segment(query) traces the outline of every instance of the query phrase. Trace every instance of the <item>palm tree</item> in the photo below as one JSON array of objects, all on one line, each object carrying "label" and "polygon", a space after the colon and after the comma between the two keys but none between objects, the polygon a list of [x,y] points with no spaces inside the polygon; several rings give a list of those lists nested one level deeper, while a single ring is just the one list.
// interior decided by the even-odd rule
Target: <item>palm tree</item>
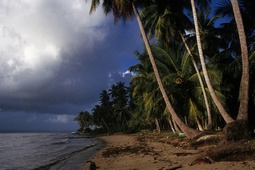
[{"label": "palm tree", "polygon": [[103,127],[103,128],[108,134],[112,132],[111,131],[109,124],[112,123],[109,121],[112,121],[108,119],[105,111],[108,111],[102,108],[102,106],[98,105],[97,105],[96,104],[92,110],[93,120],[96,126],[100,126]]},{"label": "palm tree", "polygon": [[209,90],[211,96],[214,102],[226,123],[230,123],[234,121],[235,120],[231,117],[230,116],[225,109],[222,104],[219,100],[215,92],[210,80],[206,66],[206,62],[205,61],[203,52],[202,47],[201,40],[200,36],[198,23],[198,19],[196,11],[196,8],[194,0],[190,0],[191,2],[192,11],[195,28],[197,43],[198,50],[202,68],[204,75],[205,81]]},{"label": "palm tree", "polygon": [[[182,45],[172,42],[168,47],[163,48],[157,45],[152,46],[152,50],[156,57],[156,62],[161,73],[162,79],[167,89],[167,95],[170,97],[171,101],[182,119],[183,121],[185,117],[189,118],[191,124],[194,125],[198,123],[198,116],[203,121],[205,116],[202,111],[204,108],[203,102],[201,102],[202,97],[201,96],[201,88],[197,82],[198,77],[193,68],[191,64],[191,59],[188,55],[188,53],[182,50]],[[132,83],[135,79],[137,83],[134,88],[133,95],[137,94],[136,99],[143,95],[143,101],[141,98],[138,107],[144,104],[140,104],[144,101],[145,105],[144,109],[149,116],[149,117],[153,117],[156,109],[158,114],[157,113],[158,118],[163,117],[158,113],[167,113],[165,108],[165,112],[163,107],[162,109],[158,110],[158,107],[163,101],[162,96],[158,95],[160,91],[159,90],[156,85],[155,77],[152,71],[148,66],[148,61],[144,59],[148,58],[146,52],[143,54],[137,53],[139,61],[141,61],[140,65],[133,66],[131,69],[133,69],[138,73],[132,79]],[[217,70],[214,69],[212,71],[214,76]],[[179,114],[181,113],[190,113],[188,114]],[[219,82],[217,82],[217,86],[219,86]],[[221,80],[218,77],[217,80]]]},{"label": "palm tree", "polygon": [[184,33],[186,29],[191,27],[191,23],[189,19],[183,12],[183,6],[184,2],[181,0],[177,1],[161,0],[152,0],[147,6],[142,9],[140,13],[144,26],[149,38],[152,39],[154,36],[156,41],[161,41],[159,42],[166,45],[167,47],[168,43],[170,43],[172,39],[179,40],[180,40],[179,33]]},{"label": "palm tree", "polygon": [[[216,15],[220,15],[220,16],[229,18],[230,21],[227,23],[223,23],[222,26],[224,26],[224,32],[223,36],[228,35],[228,39],[231,47],[233,47],[233,50],[235,50],[235,53],[240,54],[240,44],[238,36],[238,33],[235,20],[231,1],[229,0],[223,0],[218,4],[216,9],[215,11]],[[240,11],[241,11],[243,22],[245,29],[245,30],[248,46],[249,53],[254,51],[255,37],[254,31],[255,29],[255,18],[253,17],[255,14],[254,7],[255,9],[255,3],[254,1],[246,0],[239,0]]]},{"label": "palm tree", "polygon": [[[195,72],[194,67],[192,67],[192,60],[187,52],[182,50],[181,44],[177,44],[173,42],[166,48],[161,48],[157,46],[153,46],[153,50],[157,57],[157,64],[160,68],[161,72],[165,74],[162,75],[163,80],[166,84],[167,89],[175,89],[170,93],[168,92],[168,96],[173,96],[170,98],[173,98],[172,102],[175,108],[180,108],[184,109],[179,113],[189,113],[188,115],[191,119],[196,120],[195,118],[202,115],[201,113],[204,109],[204,105],[203,98],[201,95],[203,90],[198,82],[199,77],[200,73]],[[214,81],[213,80],[214,85],[218,87],[220,83],[221,78],[219,72],[216,67],[211,68],[213,69],[209,69],[209,73],[211,77]],[[219,91],[216,91],[218,96],[222,96]]]},{"label": "palm tree", "polygon": [[[205,58],[206,56],[208,60],[209,59],[215,55],[219,50],[225,49],[229,46],[228,45],[223,38],[224,37],[220,34],[221,28],[215,27],[215,21],[217,21],[220,17],[220,15],[215,15],[211,17],[211,8],[205,9],[204,9],[200,7],[197,11],[198,23],[200,36],[201,38],[202,46]],[[188,35],[188,38],[187,40],[190,44],[192,41],[192,44],[197,44],[196,38],[195,34],[192,34],[192,33]]]},{"label": "palm tree", "polygon": [[[150,123],[154,121],[158,131],[160,133],[159,119],[161,119],[165,107],[164,102],[156,81],[155,76],[151,67],[151,65],[147,54],[141,54],[137,51],[134,52],[138,59],[141,63],[130,67],[129,70],[137,73],[134,77],[133,76],[131,81],[132,87],[132,97],[137,109],[135,110],[140,110],[141,114],[145,115],[146,122]],[[164,106],[162,110],[162,102]]]},{"label": "palm tree", "polygon": [[78,116],[74,118],[74,121],[77,121],[80,127],[79,131],[83,132],[83,131],[91,125],[91,116],[88,111],[82,112],[84,111],[80,112]]},{"label": "palm tree", "polygon": [[[130,96],[133,110],[131,113],[131,120],[130,124],[132,124],[131,127],[135,126],[135,128],[140,129],[146,128],[146,125],[150,125],[150,122],[147,121],[147,117],[145,109],[144,100],[146,100],[148,94],[147,90],[151,90],[149,82],[151,82],[150,79],[149,73],[147,67],[148,69],[150,64],[146,64],[145,62],[140,62],[144,64],[137,64],[133,66],[132,66],[128,69],[133,72],[136,72],[136,75],[133,76],[130,83]],[[135,51],[136,54],[139,55],[137,51]]]},{"label": "palm tree", "polygon": [[[237,55],[240,51],[235,49],[240,49],[241,54],[242,58],[242,72],[240,90],[240,104],[238,113],[237,120],[243,120],[247,121],[248,119],[248,108],[249,102],[248,104],[249,96],[249,63],[248,50],[246,36],[245,31],[247,32],[248,37],[250,40],[254,39],[254,32],[255,20],[253,16],[254,12],[253,8],[255,4],[253,1],[241,0],[240,0],[238,4],[238,0],[231,0],[233,1],[226,0],[224,3],[224,1],[220,4],[218,9],[216,11],[217,14],[221,14],[224,18],[224,16],[228,16],[232,19],[229,24],[224,24],[225,28],[230,28],[234,31],[228,31],[234,33],[231,35],[235,34],[238,35],[240,44],[240,48],[236,47],[239,43],[234,39],[230,40],[231,45],[234,45],[235,50]],[[250,50],[254,49],[253,43],[255,42],[250,42]],[[238,27],[237,28],[237,32],[236,33],[235,30],[234,26]],[[245,22],[246,30],[244,28],[244,24]],[[240,10],[239,4],[241,5],[241,9]],[[244,18],[244,20],[243,20],[242,15]],[[230,38],[235,37],[233,36]],[[242,12],[243,16],[241,13]]]},{"label": "palm tree", "polygon": [[[185,125],[177,115],[171,103],[170,102],[165,90],[157,67],[154,58],[152,51],[150,47],[150,43],[146,35],[141,19],[136,6],[135,5],[134,1],[120,0],[119,1],[113,0],[107,0],[109,1],[104,0],[102,4],[104,8],[105,14],[107,14],[112,11],[114,18],[115,22],[119,21],[117,20],[119,19],[123,19],[124,21],[131,18],[133,13],[131,12],[134,12],[136,19],[137,19],[141,34],[150,59],[152,66],[158,85],[168,109],[171,114],[173,118],[181,129],[186,133],[188,138],[194,138],[200,135],[202,133]],[[97,6],[99,6],[100,2],[100,0],[92,0],[90,13],[96,10]]]},{"label": "palm tree", "polygon": [[[129,124],[128,121],[130,117],[130,110],[128,104],[128,99],[127,94],[128,96],[128,91],[123,82],[119,82],[115,85],[112,85],[110,90],[109,88],[109,94],[111,95],[112,101],[112,106],[114,114],[116,118],[116,120],[122,130],[127,129],[128,126],[129,128]],[[127,126],[124,126],[125,125]]]},{"label": "palm tree", "polygon": [[133,10],[137,19],[142,36],[149,56],[156,79],[160,90],[162,94],[164,100],[169,111],[172,116],[172,117],[178,125],[183,131],[187,136],[189,138],[195,138],[202,134],[200,132],[185,125],[178,116],[173,107],[168,97],[160,76],[152,51],[150,47],[150,43],[146,35],[140,16],[134,3],[132,3]]},{"label": "palm tree", "polygon": [[165,44],[169,44],[173,38],[177,39],[179,34],[185,46],[187,51],[188,51],[192,61],[192,63],[196,71],[200,85],[201,86],[207,113],[208,117],[208,124],[207,129],[211,131],[212,125],[212,117],[207,95],[206,94],[204,84],[197,65],[193,55],[190,50],[183,35],[185,31],[185,27],[189,26],[190,22],[188,18],[183,12],[183,2],[178,1],[177,6],[175,1],[167,1],[167,3],[162,1],[154,1],[151,5],[145,8],[141,11],[141,15],[144,22],[145,28],[147,30],[149,38],[155,35],[156,39]]},{"label": "palm tree", "polygon": [[[238,102],[240,102],[237,116],[237,120],[243,120],[250,123],[250,127],[252,125],[254,129],[254,118],[252,113],[254,112],[254,102],[252,102],[254,99],[251,94],[253,93],[253,81],[248,78],[254,74],[253,69],[253,64],[252,64],[254,60],[252,60],[254,54],[255,26],[254,11],[255,3],[254,1],[244,0],[234,1],[226,0],[221,3],[217,6],[219,7],[216,11],[216,13],[221,14],[223,17],[227,15],[230,19],[230,23],[224,23],[223,31],[229,33],[225,38],[226,38],[231,46],[231,51],[234,59],[239,62],[232,62],[240,64],[240,71],[241,75],[237,86],[237,92],[239,89],[239,93],[236,95],[239,96]],[[247,62],[247,56],[250,55],[250,62]],[[247,96],[247,92],[249,94],[250,91],[250,96]],[[241,80],[240,86],[238,85]],[[250,63],[250,68],[248,67]]]},{"label": "palm tree", "polygon": [[246,37],[244,29],[243,22],[239,6],[238,1],[239,0],[232,0],[232,6],[234,14],[234,18],[235,18],[238,31],[239,38],[240,42],[242,58],[242,71],[241,88],[240,103],[238,115],[237,120],[241,120],[248,121],[248,111],[249,91],[249,65],[248,50],[246,41]]},{"label": "palm tree", "polygon": [[100,105],[110,111],[113,112],[112,103],[112,101],[110,101],[110,96],[108,92],[106,91],[108,90],[103,90],[100,94]]}]

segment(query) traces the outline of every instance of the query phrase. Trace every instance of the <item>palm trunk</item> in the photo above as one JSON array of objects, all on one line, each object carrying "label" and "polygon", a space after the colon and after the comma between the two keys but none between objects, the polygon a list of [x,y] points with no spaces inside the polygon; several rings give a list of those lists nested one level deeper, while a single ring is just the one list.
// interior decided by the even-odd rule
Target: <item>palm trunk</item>
[{"label": "palm trunk", "polygon": [[176,131],[170,118],[170,115],[168,118],[168,122],[173,133],[176,133]]},{"label": "palm trunk", "polygon": [[180,129],[174,120],[173,119],[174,127],[175,128],[177,133],[182,133],[181,129]]},{"label": "palm trunk", "polygon": [[200,131],[204,131],[204,130],[200,122],[197,117],[196,115],[195,119],[198,126],[198,128]]},{"label": "palm trunk", "polygon": [[159,122],[157,118],[155,118],[156,129],[158,133],[161,133],[161,130]]},{"label": "palm trunk", "polygon": [[186,42],[186,41],[181,32],[179,32],[180,35],[186,48],[186,49],[188,52],[190,56],[194,67],[198,77],[204,99],[205,104],[208,118],[207,126],[207,130],[211,130],[212,128],[212,117],[211,112],[209,106],[209,104],[205,89],[203,81],[198,68],[195,60],[194,57],[191,52]]},{"label": "palm trunk", "polygon": [[195,5],[194,0],[191,0],[192,11],[193,15],[194,22],[196,34],[197,43],[199,55],[203,72],[204,73],[204,77],[211,96],[215,104],[219,111],[226,123],[230,123],[234,121],[234,120],[227,112],[224,108],[223,106],[216,95],[215,91],[214,90],[210,81],[208,73],[206,68],[206,64],[204,58],[201,41],[199,31],[197,17],[196,9]]},{"label": "palm trunk", "polygon": [[237,27],[238,31],[241,49],[242,59],[242,71],[241,88],[240,103],[237,120],[243,120],[248,121],[248,110],[249,90],[249,65],[248,50],[246,41],[246,37],[244,29],[243,22],[239,7],[238,0],[232,0],[232,6]]},{"label": "palm trunk", "polygon": [[185,115],[184,120],[186,125],[188,126],[188,124],[187,117]]},{"label": "palm trunk", "polygon": [[189,138],[194,138],[198,137],[201,133],[201,132],[191,128],[185,125],[178,116],[173,108],[171,103],[170,102],[165,90],[156,65],[152,52],[149,41],[146,35],[141,19],[136,7],[135,6],[134,2],[132,2],[132,7],[138,22],[139,27],[148,53],[156,79],[163,97],[167,107],[172,117],[176,122],[178,125],[186,135]]}]

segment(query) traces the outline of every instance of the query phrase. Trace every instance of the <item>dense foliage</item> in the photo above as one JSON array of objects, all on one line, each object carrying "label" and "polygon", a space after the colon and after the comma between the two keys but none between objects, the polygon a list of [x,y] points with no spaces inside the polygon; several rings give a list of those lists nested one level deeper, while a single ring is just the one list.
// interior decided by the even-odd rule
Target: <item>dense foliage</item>
[{"label": "dense foliage", "polygon": [[[139,13],[142,24],[150,41],[153,45],[147,43],[151,50],[161,79],[166,93],[172,106],[180,119],[188,126],[199,131],[210,130],[215,130],[224,127],[226,123],[230,123],[225,119],[223,112],[228,114],[230,122],[248,114],[247,121],[250,129],[254,132],[255,122],[255,49],[255,19],[254,14],[255,2],[248,0],[239,0],[239,4],[246,36],[247,49],[249,61],[249,73],[250,81],[248,81],[248,102],[243,96],[245,93],[241,90],[244,89],[243,75],[244,65],[244,53],[240,47],[240,35],[237,28],[232,6],[230,0],[224,0],[220,2],[212,10],[210,1],[197,1],[196,8],[199,33],[194,30],[194,12],[189,1],[158,0],[142,1],[121,1],[124,4],[113,3],[102,3],[107,15],[112,11],[116,21],[120,19],[126,20],[132,18],[132,14],[131,5],[135,13],[134,5],[139,8]],[[162,96],[162,90],[159,88],[158,79],[152,66],[147,46],[142,52],[135,51],[139,64],[130,67],[130,71],[135,73],[132,79],[129,87],[125,87],[124,83],[120,82],[112,86],[108,91],[104,90],[100,95],[100,102],[92,110],[91,115],[91,119],[94,125],[102,128],[105,132],[110,133],[122,131],[137,131],[148,128],[155,129],[160,132],[161,129],[171,130],[175,132],[183,131],[182,127],[176,120],[171,112],[166,105],[165,99]],[[248,104],[248,113],[244,110],[240,109],[243,101]],[[94,0],[95,4],[92,3],[92,12],[98,6],[100,1]],[[197,37],[198,33],[201,39],[202,49],[198,48]],[[211,83],[216,99],[214,99],[210,87]],[[200,49],[203,53],[204,62],[201,59],[201,53]],[[205,73],[208,74],[209,84],[206,79]],[[122,5],[130,9],[121,8]],[[84,125],[80,123],[82,129]],[[224,112],[221,108],[225,108]]]}]

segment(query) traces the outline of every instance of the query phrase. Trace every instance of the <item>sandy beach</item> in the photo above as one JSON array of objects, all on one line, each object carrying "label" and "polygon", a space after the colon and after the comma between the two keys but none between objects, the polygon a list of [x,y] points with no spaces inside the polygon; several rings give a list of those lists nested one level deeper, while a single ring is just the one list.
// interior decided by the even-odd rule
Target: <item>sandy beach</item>
[{"label": "sandy beach", "polygon": [[98,138],[106,142],[106,146],[98,150],[91,160],[94,162],[99,170],[173,170],[177,169],[184,170],[200,170],[204,169],[209,170],[254,170],[255,168],[255,160],[236,161],[226,162],[213,162],[205,160],[195,161],[198,158],[205,152],[207,148],[202,147],[196,148],[188,146],[185,138],[174,141],[172,140],[177,140],[168,137],[156,136],[149,137],[141,135],[114,135],[110,136],[103,136]]}]

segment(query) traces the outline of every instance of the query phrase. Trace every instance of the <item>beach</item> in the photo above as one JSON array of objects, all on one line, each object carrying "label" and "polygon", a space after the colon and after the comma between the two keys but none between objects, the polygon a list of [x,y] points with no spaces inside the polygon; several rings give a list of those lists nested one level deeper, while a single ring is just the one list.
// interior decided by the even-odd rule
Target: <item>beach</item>
[{"label": "beach", "polygon": [[165,136],[155,136],[133,135],[111,135],[109,136],[102,136],[98,138],[106,143],[105,147],[98,149],[97,153],[91,159],[96,165],[98,170],[173,170],[177,169],[184,170],[199,170],[203,169],[210,170],[251,170],[255,169],[255,160],[234,161],[226,162],[228,161],[215,162],[212,160],[205,160],[196,160],[201,157],[207,149],[207,147],[203,147],[195,148],[189,146],[186,138],[178,139]]}]

